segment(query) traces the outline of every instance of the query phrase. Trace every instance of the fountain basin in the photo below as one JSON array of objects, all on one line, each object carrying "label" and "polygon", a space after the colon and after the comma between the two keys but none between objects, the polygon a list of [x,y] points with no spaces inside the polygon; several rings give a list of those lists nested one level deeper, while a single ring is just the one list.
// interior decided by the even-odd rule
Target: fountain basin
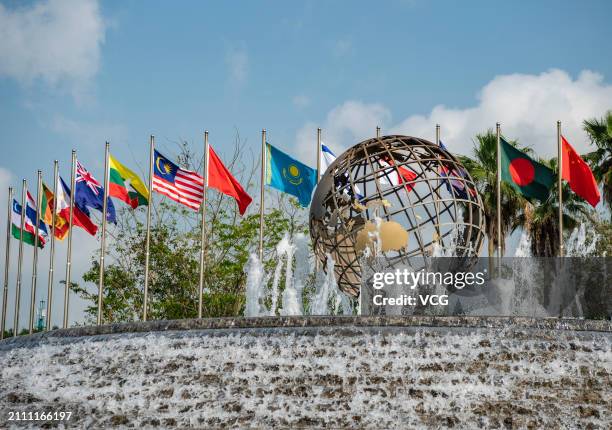
[{"label": "fountain basin", "polygon": [[[433,427],[578,427],[607,428],[612,402],[609,392],[612,372],[612,322],[606,321],[519,318],[399,316],[393,317],[275,317],[141,322],[61,330],[0,341],[0,409],[4,411],[73,411],[69,425],[81,427],[120,425],[174,427],[345,427],[380,428]],[[15,425],[5,412],[0,418],[0,427]]]}]

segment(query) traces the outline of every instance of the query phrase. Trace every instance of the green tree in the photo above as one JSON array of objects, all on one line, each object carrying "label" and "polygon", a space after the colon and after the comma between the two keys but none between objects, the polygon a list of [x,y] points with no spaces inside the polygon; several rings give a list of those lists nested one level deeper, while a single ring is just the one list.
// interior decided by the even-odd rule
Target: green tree
[{"label": "green tree", "polygon": [[[176,319],[197,317],[199,276],[201,212],[196,212],[157,194],[153,200],[153,219],[151,231],[149,288],[149,314],[151,319]],[[244,290],[245,278],[244,267],[251,253],[256,251],[258,245],[259,217],[257,204],[252,204],[244,218],[239,215],[234,200],[214,190],[208,190],[204,264],[204,293],[203,315],[208,317],[242,315],[245,299]],[[102,318],[104,323],[138,320],[142,316],[145,254],[145,208],[131,209],[124,207],[118,211],[118,226],[109,228]],[[306,211],[299,206],[295,200],[284,195],[268,193],[266,205],[264,239],[264,265],[269,268],[275,265],[275,247],[285,233],[306,232]],[[86,310],[90,320],[95,320],[97,313],[97,285],[99,277],[98,255],[93,257],[91,267],[82,279],[91,284],[71,285],[71,289],[91,304]],[[257,165],[245,166],[242,162],[243,146],[238,137],[232,159],[225,163],[253,196],[252,178],[257,170]],[[177,160],[183,167],[195,170],[201,170],[201,157],[191,152],[185,143],[180,143]]]},{"label": "green tree", "polygon": [[612,111],[608,111],[603,118],[599,119],[595,118],[584,120],[583,127],[590,139],[592,144],[596,145],[596,150],[585,155],[585,157],[591,166],[594,176],[599,183],[603,183],[603,199],[612,210]]},{"label": "green tree", "polygon": [[[528,231],[531,239],[531,254],[540,257],[553,257],[558,255],[559,245],[558,187],[554,186],[551,190],[549,197],[546,201],[532,204],[527,201],[523,211],[516,219],[513,228],[522,227]],[[570,190],[568,183],[564,183],[562,187],[563,207],[563,226],[565,231],[571,231],[582,221],[586,220],[590,212],[589,208],[583,200]],[[546,160],[541,158],[539,162],[550,168],[558,175],[558,169],[557,158]]]},{"label": "green tree", "polygon": [[[485,233],[488,239],[488,256],[493,257],[497,244],[497,188],[496,184],[497,166],[497,142],[495,133],[488,129],[485,133],[477,134],[474,141],[473,157],[462,156],[459,158],[472,177],[481,196],[484,208],[486,227]],[[515,190],[509,185],[502,181],[501,190],[501,248],[505,250],[505,240],[511,231],[518,226],[518,220],[523,210],[526,200]],[[512,145],[518,147],[516,141],[509,141]],[[525,148],[518,148],[522,151],[529,151]]]}]

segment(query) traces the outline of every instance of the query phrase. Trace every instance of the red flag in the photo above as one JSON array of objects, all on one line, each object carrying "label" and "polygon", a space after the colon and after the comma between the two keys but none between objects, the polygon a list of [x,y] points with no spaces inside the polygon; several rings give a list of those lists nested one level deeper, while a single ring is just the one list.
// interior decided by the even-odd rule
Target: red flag
[{"label": "red flag", "polygon": [[[70,218],[70,207],[69,203],[70,199],[70,190],[61,177],[58,178],[57,205],[56,220],[60,218],[64,220],[63,222],[59,221],[56,221],[56,225],[55,236],[62,241],[68,232],[68,221]],[[90,235],[95,236],[98,228],[87,215],[80,210],[75,204],[73,207],[73,226],[77,226],[86,230]]]},{"label": "red flag", "polygon": [[412,181],[417,177],[416,173],[402,166],[396,167],[398,172],[390,166],[395,166],[394,160],[393,160],[387,156],[384,156],[379,159],[379,164],[383,167],[390,167],[385,169],[379,177],[379,181],[384,184],[391,183],[391,185],[395,186],[403,183],[407,192],[411,191],[413,187]]},{"label": "red flag", "polygon": [[571,189],[595,208],[600,199],[600,195],[597,183],[589,166],[579,155],[562,135],[562,178],[566,180],[569,184]]},{"label": "red flag", "polygon": [[208,174],[208,186],[216,189],[222,193],[235,198],[239,208],[239,212],[242,216],[245,212],[252,199],[246,192],[241,185],[228,170],[218,157],[211,147],[209,147]]}]

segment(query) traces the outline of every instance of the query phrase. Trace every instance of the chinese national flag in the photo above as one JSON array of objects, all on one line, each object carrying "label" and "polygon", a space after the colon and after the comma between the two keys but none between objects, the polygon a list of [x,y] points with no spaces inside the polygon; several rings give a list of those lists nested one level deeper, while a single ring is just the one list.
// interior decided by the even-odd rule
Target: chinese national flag
[{"label": "chinese national flag", "polygon": [[591,170],[588,165],[579,155],[562,135],[562,178],[568,182],[572,190],[595,208],[600,199],[600,193],[595,179]]},{"label": "chinese national flag", "polygon": [[209,147],[208,174],[208,186],[216,189],[220,192],[229,196],[234,197],[238,205],[239,212],[242,216],[245,212],[252,199],[246,192],[241,185],[228,170],[218,157],[211,147]]}]

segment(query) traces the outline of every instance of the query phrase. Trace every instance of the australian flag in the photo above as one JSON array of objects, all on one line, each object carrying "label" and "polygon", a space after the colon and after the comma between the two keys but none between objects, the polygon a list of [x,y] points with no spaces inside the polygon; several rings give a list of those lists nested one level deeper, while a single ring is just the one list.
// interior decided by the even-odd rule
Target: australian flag
[{"label": "australian flag", "polygon": [[[89,207],[94,208],[101,212],[103,211],[104,189],[100,183],[77,161],[75,181],[75,203],[77,207],[89,217],[90,216]],[[107,206],[107,221],[116,224],[116,215],[114,206],[109,196]]]}]

